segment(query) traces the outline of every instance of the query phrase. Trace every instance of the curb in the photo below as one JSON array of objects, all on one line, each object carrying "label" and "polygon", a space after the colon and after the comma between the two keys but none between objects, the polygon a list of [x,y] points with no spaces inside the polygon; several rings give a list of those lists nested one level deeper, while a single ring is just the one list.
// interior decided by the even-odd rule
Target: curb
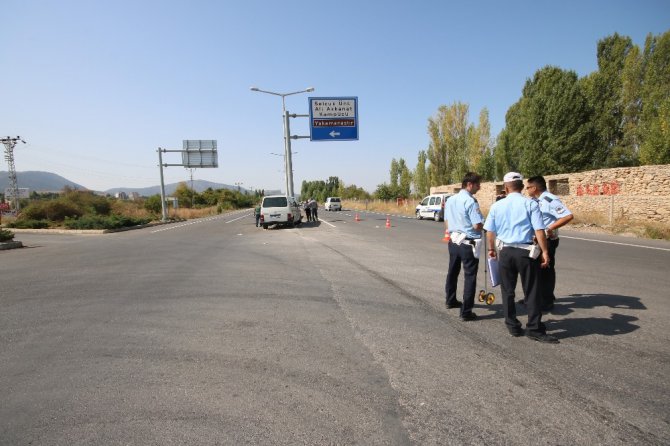
[{"label": "curb", "polygon": [[0,242],[0,250],[7,250],[11,249],[22,248],[23,246],[21,241],[12,241],[8,242]]}]

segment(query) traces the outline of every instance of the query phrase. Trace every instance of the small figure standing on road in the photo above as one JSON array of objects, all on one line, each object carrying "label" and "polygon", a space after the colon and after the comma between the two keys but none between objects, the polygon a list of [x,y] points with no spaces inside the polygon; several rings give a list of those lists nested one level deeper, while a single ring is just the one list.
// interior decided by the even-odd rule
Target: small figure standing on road
[{"label": "small figure standing on road", "polygon": [[309,200],[306,200],[303,205],[304,210],[305,210],[306,218],[307,222],[312,221],[311,210],[311,208]]},{"label": "small figure standing on road", "polygon": [[555,259],[555,255],[559,242],[559,238],[558,229],[571,221],[574,217],[570,210],[565,206],[557,196],[548,192],[545,179],[541,176],[535,176],[527,179],[527,190],[529,195],[538,203],[543,219],[546,228],[545,231],[548,241],[548,251],[550,258],[549,267],[540,270],[541,306],[542,311],[550,311],[553,307],[556,299],[554,292],[556,282]]},{"label": "small figure standing on road", "polygon": [[312,221],[319,221],[318,216],[318,202],[313,198],[311,198],[309,203],[310,205],[312,216]]},{"label": "small figure standing on road", "polygon": [[260,225],[261,208],[261,204],[259,203],[257,203],[254,210],[255,221],[256,223],[256,227],[259,227]]},{"label": "small figure standing on road", "polygon": [[[546,333],[546,327],[541,321],[541,294],[539,280],[540,268],[547,268],[550,260],[542,215],[537,202],[527,198],[521,194],[523,187],[523,177],[517,172],[508,172],[503,179],[507,195],[506,199],[493,203],[483,228],[487,231],[488,258],[498,258],[494,245],[498,248],[499,257],[498,263],[502,294],[505,323],[511,335],[517,337],[524,334],[521,323],[516,317],[515,292],[518,276],[520,275],[528,313],[525,335],[534,340],[547,343],[559,343],[558,339]],[[538,244],[533,243],[534,235]]]},{"label": "small figure standing on road", "polygon": [[[446,300],[445,304],[447,308],[461,308],[460,317],[462,321],[473,321],[478,317],[472,312],[476,290],[476,279],[479,262],[479,248],[481,241],[481,232],[484,220],[477,201],[473,196],[480,190],[481,177],[475,173],[469,171],[462,180],[462,188],[457,195],[448,198],[445,205],[445,226],[450,235],[450,240],[448,245],[449,253],[449,266],[445,286]],[[458,278],[462,265],[464,269],[464,287],[462,304],[456,297]]]}]

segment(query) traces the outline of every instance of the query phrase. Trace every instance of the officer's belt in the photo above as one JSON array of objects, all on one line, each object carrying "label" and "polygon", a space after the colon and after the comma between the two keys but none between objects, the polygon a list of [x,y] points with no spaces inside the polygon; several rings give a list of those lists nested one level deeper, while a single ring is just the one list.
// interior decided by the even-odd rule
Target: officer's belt
[{"label": "officer's belt", "polygon": [[501,241],[501,246],[498,248],[500,249],[508,247],[519,248],[521,249],[530,250],[533,245],[532,243],[506,243]]}]

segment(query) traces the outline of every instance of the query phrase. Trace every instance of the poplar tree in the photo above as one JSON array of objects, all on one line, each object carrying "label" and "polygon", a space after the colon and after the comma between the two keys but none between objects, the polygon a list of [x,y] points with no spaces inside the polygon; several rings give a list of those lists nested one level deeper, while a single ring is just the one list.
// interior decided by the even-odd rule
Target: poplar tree
[{"label": "poplar tree", "polygon": [[656,37],[651,35],[646,38],[644,53],[644,75],[641,99],[642,99],[642,110],[640,122],[641,132],[640,161],[644,164],[663,164],[670,163],[670,31]]},{"label": "poplar tree", "polygon": [[418,154],[418,158],[416,167],[414,171],[413,179],[414,183],[415,193],[419,198],[424,196],[428,194],[430,187],[428,181],[428,175],[426,165],[427,159],[427,155],[425,150],[421,150]]}]

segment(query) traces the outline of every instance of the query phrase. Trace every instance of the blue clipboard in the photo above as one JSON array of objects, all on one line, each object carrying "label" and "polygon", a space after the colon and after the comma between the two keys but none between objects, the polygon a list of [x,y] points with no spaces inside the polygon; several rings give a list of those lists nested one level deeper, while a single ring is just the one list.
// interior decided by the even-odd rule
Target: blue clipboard
[{"label": "blue clipboard", "polygon": [[490,279],[492,287],[497,287],[500,283],[500,279],[498,263],[498,258],[487,258]]}]

